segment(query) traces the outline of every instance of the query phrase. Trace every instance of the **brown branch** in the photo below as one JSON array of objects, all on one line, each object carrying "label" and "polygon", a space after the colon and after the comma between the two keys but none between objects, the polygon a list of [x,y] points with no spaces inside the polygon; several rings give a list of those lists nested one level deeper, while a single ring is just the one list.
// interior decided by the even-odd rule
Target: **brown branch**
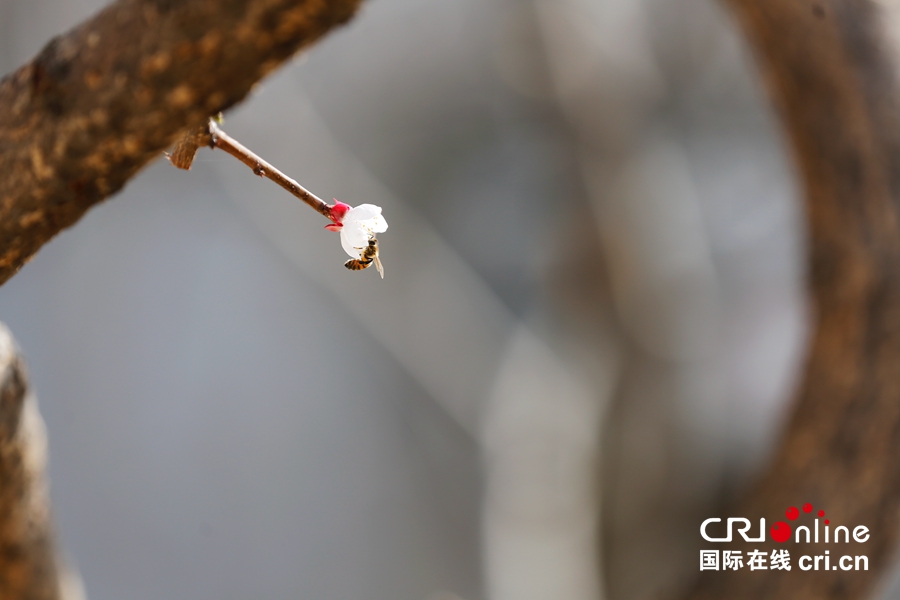
[{"label": "brown branch", "polygon": [[[786,125],[805,189],[811,248],[810,279],[815,302],[815,329],[801,392],[774,461],[757,486],[724,516],[766,517],[769,524],[784,517],[786,507],[809,502],[825,511],[832,525],[866,525],[872,533],[868,543],[788,545],[793,570],[704,572],[690,599],[789,599],[864,598],[890,563],[900,529],[900,249],[900,129],[898,103],[897,60],[883,38],[873,4],[862,0],[843,0],[799,2],[780,0],[729,0],[761,60],[761,69]],[[869,571],[799,571],[796,560],[802,555],[821,555],[831,549],[832,563],[843,554],[869,556]],[[734,549],[773,549],[773,544],[734,545]]]},{"label": "brown branch", "polygon": [[54,600],[60,597],[60,577],[54,548],[48,499],[44,474],[46,447],[43,425],[34,400],[29,394],[24,368],[8,330],[0,324],[0,550],[0,600]]},{"label": "brown branch", "polygon": [[190,169],[197,150],[202,146],[221,149],[233,156],[252,169],[256,175],[270,179],[327,218],[332,219],[332,206],[310,192],[294,180],[286,175],[224,132],[213,119],[209,119],[208,123],[187,134],[177,143],[169,157],[171,164],[182,169]]},{"label": "brown branch", "polygon": [[8,279],[47,241],[80,218],[88,208],[121,189],[128,179],[186,132],[204,125],[209,115],[228,108],[244,98],[254,83],[302,48],[351,18],[361,0],[119,0],[84,24],[51,41],[34,60],[0,82],[0,285]]}]

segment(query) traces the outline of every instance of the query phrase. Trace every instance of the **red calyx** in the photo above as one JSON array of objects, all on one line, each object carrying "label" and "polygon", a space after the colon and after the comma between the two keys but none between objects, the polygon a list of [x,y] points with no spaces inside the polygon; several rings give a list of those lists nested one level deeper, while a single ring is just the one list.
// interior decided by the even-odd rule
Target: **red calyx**
[{"label": "red calyx", "polygon": [[334,223],[325,226],[325,228],[331,231],[341,231],[343,224],[343,219],[347,212],[351,209],[350,205],[343,203],[334,198],[335,204],[330,209],[330,213],[328,216]]}]

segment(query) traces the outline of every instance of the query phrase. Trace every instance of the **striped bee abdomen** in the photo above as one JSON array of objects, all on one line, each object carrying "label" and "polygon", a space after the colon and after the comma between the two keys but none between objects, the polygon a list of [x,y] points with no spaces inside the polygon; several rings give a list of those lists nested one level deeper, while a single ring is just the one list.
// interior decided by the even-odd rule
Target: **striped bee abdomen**
[{"label": "striped bee abdomen", "polygon": [[371,236],[366,247],[361,249],[360,258],[348,260],[344,265],[347,269],[356,271],[366,269],[371,265],[373,261],[377,261],[378,253],[378,243],[374,236]]},{"label": "striped bee abdomen", "polygon": [[372,263],[371,259],[366,260],[356,259],[352,259],[345,262],[344,265],[347,269],[351,270],[356,271],[362,270],[368,268]]}]

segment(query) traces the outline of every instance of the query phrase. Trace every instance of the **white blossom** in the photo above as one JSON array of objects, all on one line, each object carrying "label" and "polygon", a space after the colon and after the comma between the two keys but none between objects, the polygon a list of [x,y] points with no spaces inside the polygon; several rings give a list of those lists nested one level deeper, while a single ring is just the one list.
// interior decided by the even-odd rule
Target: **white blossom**
[{"label": "white blossom", "polygon": [[348,210],[342,219],[342,226],[340,230],[341,243],[344,250],[353,258],[360,259],[362,250],[368,245],[369,238],[387,230],[388,225],[381,213],[383,208],[370,204],[362,204]]}]

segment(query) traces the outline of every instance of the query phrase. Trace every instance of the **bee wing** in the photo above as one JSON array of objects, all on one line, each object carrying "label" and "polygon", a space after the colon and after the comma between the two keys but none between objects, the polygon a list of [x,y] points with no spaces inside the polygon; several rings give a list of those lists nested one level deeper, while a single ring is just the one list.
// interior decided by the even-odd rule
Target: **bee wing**
[{"label": "bee wing", "polygon": [[383,266],[377,254],[374,258],[374,264],[382,279],[384,278],[384,271]]}]

